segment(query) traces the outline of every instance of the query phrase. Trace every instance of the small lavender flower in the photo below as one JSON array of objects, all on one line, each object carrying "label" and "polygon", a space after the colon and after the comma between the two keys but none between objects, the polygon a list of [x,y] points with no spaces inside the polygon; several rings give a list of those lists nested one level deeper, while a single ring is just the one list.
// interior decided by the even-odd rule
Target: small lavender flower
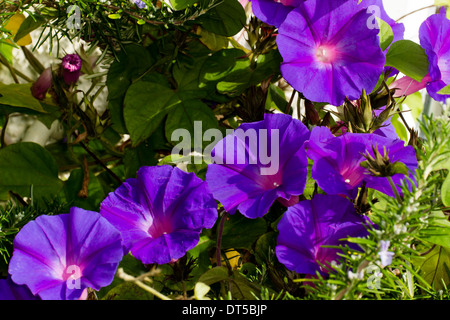
[{"label": "small lavender flower", "polygon": [[61,74],[66,84],[71,85],[77,82],[81,74],[82,62],[81,57],[76,54],[68,54],[62,59],[61,72]]},{"label": "small lavender flower", "polygon": [[386,240],[381,240],[380,243],[380,249],[378,253],[378,256],[379,254],[381,260],[381,264],[384,266],[387,266],[391,264],[393,256],[395,255],[394,252],[388,251],[390,245],[390,241],[389,240],[385,241]]},{"label": "small lavender flower", "polygon": [[133,2],[138,8],[142,9],[146,8],[146,4],[143,1],[139,0],[133,0]]}]

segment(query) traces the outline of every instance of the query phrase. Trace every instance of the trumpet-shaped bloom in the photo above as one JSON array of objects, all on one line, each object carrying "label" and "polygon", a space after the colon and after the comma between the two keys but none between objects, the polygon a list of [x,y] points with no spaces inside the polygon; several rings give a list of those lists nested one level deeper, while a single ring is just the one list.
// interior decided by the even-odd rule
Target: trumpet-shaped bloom
[{"label": "trumpet-shaped bloom", "polygon": [[252,11],[255,16],[260,20],[270,25],[277,27],[279,27],[286,17],[289,12],[295,8],[301,3],[305,0],[251,0],[252,6]]},{"label": "trumpet-shaped bloom", "polygon": [[303,193],[306,183],[308,162],[303,144],[309,137],[310,132],[302,122],[284,114],[266,114],[264,120],[256,122],[243,124],[231,134],[227,135],[224,139],[217,143],[212,152],[213,163],[208,166],[206,179],[214,196],[231,215],[238,210],[245,216],[249,218],[261,217],[266,214],[275,200],[279,199],[286,204],[295,203],[295,197]]},{"label": "trumpet-shaped bloom", "polygon": [[9,266],[9,272],[14,283],[28,286],[32,293],[45,300],[74,300],[80,298],[86,288],[97,290],[110,284],[114,277],[117,267],[123,256],[122,238],[119,232],[105,219],[99,213],[71,207],[70,213],[51,216],[40,216],[23,227],[14,239],[14,250]]},{"label": "trumpet-shaped bloom", "polygon": [[[391,162],[399,161],[405,164],[407,168],[411,171],[410,177],[413,178],[412,174],[418,165],[415,152],[412,146],[404,146],[404,142],[399,139],[390,139],[377,134],[368,134],[346,133],[338,137],[333,136],[328,128],[324,127],[315,127],[311,134],[310,140],[305,143],[308,157],[314,161],[312,169],[312,177],[317,183],[322,190],[329,194],[334,194],[345,195],[351,198],[356,197],[359,188],[365,180],[366,187],[374,189],[394,197],[394,192],[388,181],[387,177],[376,177],[369,174],[368,170],[361,166],[361,163],[366,160],[363,155],[368,153],[373,157],[372,145],[376,146],[380,153],[384,154],[383,148],[385,146]],[[405,176],[399,173],[392,176],[395,185],[400,185]]]},{"label": "trumpet-shaped bloom", "polygon": [[61,67],[61,73],[63,78],[66,83],[66,84],[71,85],[77,82],[81,74],[82,62],[81,57],[76,54],[67,54],[67,55],[63,57]]},{"label": "trumpet-shaped bloom", "polygon": [[390,85],[390,88],[396,88],[395,97],[406,96],[422,89],[426,88],[429,95],[435,100],[441,102],[445,102],[450,96],[450,95],[441,94],[437,93],[442,89],[450,84],[450,45],[448,40],[450,36],[450,21],[446,16],[444,8],[439,14],[435,14],[427,18],[421,25],[419,31],[419,35],[420,43],[424,50],[428,58],[429,64],[429,72],[420,82],[406,76],[401,78]]},{"label": "trumpet-shaped bloom", "polygon": [[101,203],[100,213],[122,233],[126,250],[145,264],[155,263],[164,264],[180,258],[184,255],[198,243],[200,233],[203,228],[212,228],[217,218],[217,204],[210,193],[207,184],[192,173],[187,173],[179,169],[165,165],[152,167],[141,167],[137,173],[137,177],[128,179]]},{"label": "trumpet-shaped bloom", "polygon": [[368,235],[365,224],[369,222],[365,217],[356,214],[353,204],[348,200],[339,196],[331,195],[316,194],[311,200],[304,200],[293,206],[288,208],[279,222],[277,227],[279,234],[275,251],[278,260],[291,270],[304,274],[315,275],[317,270],[324,275],[328,272],[322,266],[330,266],[332,261],[337,261],[339,249],[335,248],[327,248],[323,246],[335,246],[347,244],[357,251],[358,247],[341,240],[350,237],[364,237]]},{"label": "trumpet-shaped bloom", "polygon": [[380,46],[377,28],[369,28],[368,23],[372,14],[367,12],[367,8],[358,5],[356,1],[348,0],[325,1],[321,0],[308,0],[301,4],[290,12],[279,28],[277,39],[278,48],[283,59],[281,66],[281,72],[286,81],[295,89],[300,92],[309,100],[317,102],[327,102],[333,105],[341,105],[347,96],[350,100],[359,99],[364,88],[368,93],[373,90],[384,68],[386,58]]}]

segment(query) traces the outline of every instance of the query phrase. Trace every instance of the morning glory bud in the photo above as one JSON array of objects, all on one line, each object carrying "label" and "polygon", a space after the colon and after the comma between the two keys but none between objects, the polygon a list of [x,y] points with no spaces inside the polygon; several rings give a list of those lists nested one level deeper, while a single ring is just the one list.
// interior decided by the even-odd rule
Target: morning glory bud
[{"label": "morning glory bud", "polygon": [[52,72],[51,68],[48,68],[43,71],[39,77],[33,84],[31,87],[31,91],[33,96],[37,99],[42,100],[45,98],[46,94],[51,87],[52,85]]}]

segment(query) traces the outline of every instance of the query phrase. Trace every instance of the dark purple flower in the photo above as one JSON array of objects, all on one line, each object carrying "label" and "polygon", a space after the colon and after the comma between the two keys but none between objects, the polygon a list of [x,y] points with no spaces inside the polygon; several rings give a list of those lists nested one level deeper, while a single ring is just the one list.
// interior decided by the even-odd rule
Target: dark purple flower
[{"label": "dark purple flower", "polygon": [[14,250],[9,266],[12,281],[19,285],[27,285],[33,294],[45,300],[78,300],[88,287],[98,291],[102,287],[109,285],[112,281],[118,265],[124,255],[121,235],[111,224],[98,213],[76,208],[71,208],[70,213],[51,216],[40,216],[23,227],[16,236],[14,240]]},{"label": "dark purple flower", "polygon": [[286,203],[295,202],[295,198],[303,193],[306,183],[308,163],[303,145],[309,137],[310,132],[300,121],[284,114],[266,114],[264,120],[252,123],[245,123],[217,143],[212,152],[213,163],[208,166],[206,179],[214,196],[224,207],[227,212],[233,215],[237,209],[245,216],[249,218],[261,217],[266,214],[275,200],[279,199]]},{"label": "dark purple flower", "polygon": [[277,27],[279,27],[286,17],[289,12],[295,8],[305,0],[251,0],[252,6],[252,11],[255,16],[260,20],[270,25]]},{"label": "dark purple flower", "polygon": [[421,25],[419,31],[419,35],[420,43],[424,50],[428,58],[429,64],[429,72],[420,82],[406,76],[392,83],[389,87],[398,89],[395,93],[395,97],[405,96],[426,88],[429,95],[435,100],[441,102],[445,102],[450,96],[437,93],[450,84],[450,45],[448,40],[450,36],[450,20],[446,17],[446,13],[443,8],[439,14],[435,14],[427,18]]},{"label": "dark purple flower", "polygon": [[289,13],[279,28],[277,39],[278,48],[283,59],[281,66],[281,73],[286,80],[293,88],[302,93],[309,100],[317,102],[327,102],[333,105],[341,105],[347,96],[350,100],[360,99],[363,88],[368,93],[374,89],[383,70],[386,58],[381,49],[378,34],[379,30],[375,28],[369,28],[367,22],[371,16],[364,7],[359,6],[355,0],[307,0]]},{"label": "dark purple flower", "polygon": [[137,173],[137,177],[128,179],[102,202],[100,212],[108,220],[123,234],[125,248],[130,251],[132,255],[146,264],[156,263],[165,264],[183,257],[187,251],[195,247],[199,240],[199,235],[203,228],[212,228],[217,218],[217,204],[208,190],[208,185],[192,173],[187,173],[179,169],[165,165],[152,167],[141,167]]},{"label": "dark purple flower", "polygon": [[33,295],[29,288],[25,285],[18,285],[13,282],[9,276],[7,279],[0,279],[0,300],[41,300],[38,296]]},{"label": "dark purple flower", "polygon": [[[346,133],[338,137],[333,136],[328,128],[324,127],[316,127],[312,130],[310,140],[305,143],[307,151],[307,156],[314,161],[312,169],[312,177],[323,191],[329,194],[345,195],[351,198],[356,197],[358,190],[364,180],[366,183],[366,187],[374,189],[384,193],[390,196],[394,196],[394,192],[391,187],[386,177],[377,177],[370,175],[366,168],[361,166],[361,163],[366,160],[363,155],[368,153],[373,157],[372,145],[377,146],[378,151],[383,155],[384,154],[383,147],[386,147],[391,162],[398,161],[404,163],[411,173],[409,177],[413,179],[413,174],[418,165],[414,149],[412,146],[404,146],[404,141],[397,139],[392,139],[375,134]],[[400,185],[405,176],[399,173],[392,176],[392,179],[396,185]]]},{"label": "dark purple flower", "polygon": [[303,274],[315,275],[317,271],[323,274],[328,272],[320,265],[330,266],[333,260],[337,262],[339,249],[335,248],[327,248],[323,246],[336,246],[348,244],[353,250],[358,250],[357,246],[341,240],[350,237],[364,237],[369,235],[365,226],[369,221],[365,217],[357,214],[351,202],[343,197],[332,195],[317,194],[310,200],[304,200],[293,206],[288,208],[279,222],[277,227],[279,234],[275,251],[278,260],[290,270]]},{"label": "dark purple flower", "polygon": [[77,82],[81,74],[82,62],[81,57],[76,54],[68,54],[62,58],[62,66],[61,73],[63,78],[66,83],[66,84],[71,85]]},{"label": "dark purple flower", "polygon": [[37,80],[32,84],[31,89],[32,95],[37,99],[41,100],[45,99],[45,97],[49,89],[51,88],[52,84],[52,72],[51,68],[46,68],[41,74]]}]

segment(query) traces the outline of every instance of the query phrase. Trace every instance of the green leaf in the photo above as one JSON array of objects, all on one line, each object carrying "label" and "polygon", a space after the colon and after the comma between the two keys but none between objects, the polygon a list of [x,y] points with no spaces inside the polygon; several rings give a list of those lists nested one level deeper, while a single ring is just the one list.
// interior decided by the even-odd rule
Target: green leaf
[{"label": "green leaf", "polygon": [[199,277],[198,282],[201,282],[209,286],[215,283],[228,279],[229,275],[228,274],[228,270],[226,267],[222,266],[219,266],[212,268],[207,271]]},{"label": "green leaf", "polygon": [[407,96],[403,103],[404,104],[408,106],[408,107],[411,111],[412,116],[415,121],[417,121],[423,110],[424,106],[421,93],[419,91],[414,93]]},{"label": "green leaf", "polygon": [[170,3],[173,9],[179,11],[177,10],[182,10],[186,8],[191,6],[199,0],[170,0]]},{"label": "green leaf", "polygon": [[119,133],[128,133],[126,127],[123,114],[123,104],[126,91],[134,80],[143,75],[154,63],[154,59],[147,48],[139,45],[131,44],[133,45],[127,45],[118,55],[118,60],[114,60],[109,69],[108,72],[106,83],[108,90],[108,107],[110,111],[112,127]]},{"label": "green leaf", "polygon": [[110,14],[109,13],[108,18],[115,20],[115,19],[119,19],[121,18],[121,14],[117,13],[115,14]]},{"label": "green leaf", "polygon": [[13,49],[14,47],[11,45],[3,41],[0,41],[0,55],[2,55],[8,62],[11,66],[13,63],[13,53],[12,55]]},{"label": "green leaf", "polygon": [[11,84],[7,85],[0,82],[0,104],[7,105],[14,107],[29,109],[35,111],[39,112],[44,113],[46,112],[38,100],[32,96],[31,91],[32,83],[20,84]]},{"label": "green leaf", "polygon": [[438,92],[438,94],[446,95],[450,95],[450,85],[449,85],[445,87]]},{"label": "green leaf", "polygon": [[386,22],[381,19],[377,18],[380,28],[379,36],[380,40],[380,44],[381,48],[383,51],[387,49],[394,39],[394,36],[393,31],[390,25]]},{"label": "green leaf", "polygon": [[249,219],[239,214],[230,215],[228,219],[224,224],[222,240],[222,249],[234,248],[235,249],[245,249],[250,250],[254,242],[263,234],[267,231],[267,225],[266,221],[262,218],[253,219]]},{"label": "green leaf", "polygon": [[195,20],[200,23],[203,28],[213,33],[228,37],[233,36],[239,32],[244,26],[246,22],[246,15],[242,5],[236,0],[224,0],[222,3],[212,8],[205,14]]},{"label": "green leaf", "polygon": [[215,34],[204,29],[203,29],[199,26],[197,29],[197,34],[200,35],[200,41],[207,47],[212,51],[216,51],[227,48],[228,46],[229,41],[227,37]]},{"label": "green leaf", "polygon": [[10,145],[0,150],[0,192],[11,190],[23,196],[30,197],[32,188],[34,198],[49,197],[58,193],[63,185],[62,181],[58,178],[58,168],[54,159],[50,153],[40,145],[30,142],[23,142]]},{"label": "green leaf", "polygon": [[398,114],[394,114],[391,118],[391,123],[395,129],[395,130],[397,134],[400,139],[406,142],[408,142],[409,138],[408,136],[408,132],[404,124],[400,118]]},{"label": "green leaf", "polygon": [[190,100],[186,101],[182,101],[176,105],[168,115],[165,124],[166,137],[169,142],[177,144],[171,140],[173,132],[178,129],[185,129],[190,133],[191,141],[191,146],[199,146],[208,145],[211,141],[195,141],[196,138],[202,139],[204,131],[209,129],[218,127],[218,122],[212,110],[205,104],[198,100]]},{"label": "green leaf", "polygon": [[440,290],[444,289],[443,281],[447,287],[450,283],[450,248],[446,248],[441,246],[436,246],[433,250],[425,256],[424,255],[422,263],[420,266],[420,273],[423,279],[429,284],[436,290]]},{"label": "green leaf", "polygon": [[450,171],[449,171],[446,178],[443,183],[441,189],[442,201],[445,206],[448,207],[450,206]]},{"label": "green leaf", "polygon": [[424,50],[421,46],[414,42],[409,40],[400,40],[393,43],[386,54],[386,66],[390,66],[395,68],[406,75],[420,82],[428,73],[429,62]]},{"label": "green leaf", "polygon": [[179,98],[171,88],[164,84],[154,82],[143,79],[131,85],[126,93],[124,103],[124,118],[126,126],[134,146],[140,143],[151,135],[171,109],[180,102]]},{"label": "green leaf", "polygon": [[38,14],[32,14],[34,15],[29,15],[23,22],[20,26],[14,38],[14,41],[17,42],[31,32],[39,27],[46,22],[46,18],[45,17]]}]

